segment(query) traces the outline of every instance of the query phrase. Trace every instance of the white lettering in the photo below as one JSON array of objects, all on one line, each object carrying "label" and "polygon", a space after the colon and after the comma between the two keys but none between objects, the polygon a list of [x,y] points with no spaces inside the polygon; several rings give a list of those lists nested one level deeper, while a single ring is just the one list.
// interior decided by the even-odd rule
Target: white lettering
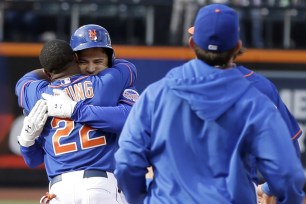
[{"label": "white lettering", "polygon": [[281,89],[279,93],[281,98],[282,98],[283,101],[286,105],[290,112],[294,111],[293,110],[293,103],[292,98],[293,100],[292,94],[292,90],[288,89]]},{"label": "white lettering", "polygon": [[299,144],[301,153],[305,152],[305,142],[304,144],[305,138],[306,124],[303,124],[299,123],[299,125],[303,132],[302,134],[298,139]]},{"label": "white lettering", "polygon": [[287,89],[283,89],[279,92],[282,99],[288,108],[289,110],[294,116],[297,120],[305,120],[306,118],[306,90],[302,89],[297,89],[293,90]]},{"label": "white lettering", "polygon": [[294,103],[293,112],[296,119],[306,119],[306,91],[304,90],[295,90],[293,99]]}]

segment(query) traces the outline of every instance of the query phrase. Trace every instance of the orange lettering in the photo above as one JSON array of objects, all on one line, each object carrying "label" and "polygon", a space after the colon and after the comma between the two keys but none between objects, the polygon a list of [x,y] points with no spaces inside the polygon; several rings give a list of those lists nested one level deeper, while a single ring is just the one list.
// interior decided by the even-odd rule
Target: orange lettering
[{"label": "orange lettering", "polygon": [[76,100],[75,101],[85,100],[83,99],[85,99],[84,94],[82,87],[82,83],[77,83],[79,84],[75,84],[73,88],[74,88]]},{"label": "orange lettering", "polygon": [[82,149],[87,149],[89,148],[101,146],[106,144],[105,137],[106,136],[102,136],[90,139],[89,136],[89,135],[91,131],[95,131],[95,129],[93,129],[87,126],[83,126],[80,131]]},{"label": "orange lettering", "polygon": [[88,98],[93,98],[94,95],[92,86],[92,82],[90,81],[85,81],[84,83],[84,87],[85,97]]},{"label": "orange lettering", "polygon": [[[60,142],[61,138],[66,137],[68,137],[72,131],[74,127],[74,122],[70,120],[57,118],[53,118],[53,119],[51,123],[52,128],[57,128],[52,138],[53,142],[53,147],[55,155],[58,155],[70,152],[76,151],[77,149],[76,143],[74,142],[69,143],[65,144],[60,144]],[[61,122],[64,126],[60,128],[59,126]]]}]

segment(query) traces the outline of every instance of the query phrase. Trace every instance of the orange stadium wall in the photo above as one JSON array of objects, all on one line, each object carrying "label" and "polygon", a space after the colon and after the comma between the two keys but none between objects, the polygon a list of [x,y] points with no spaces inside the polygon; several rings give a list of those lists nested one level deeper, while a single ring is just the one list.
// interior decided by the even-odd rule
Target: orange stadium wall
[{"label": "orange stadium wall", "polygon": [[[19,152],[16,136],[19,134],[23,119],[22,110],[18,107],[17,100],[14,92],[15,84],[20,77],[29,71],[40,67],[38,57],[42,44],[34,44],[0,43],[0,92],[3,96],[0,100],[0,186],[20,186],[39,185],[46,186],[48,181],[44,169],[43,165],[35,169],[29,169],[25,164]],[[296,50],[256,50],[248,49],[246,53],[237,59],[237,63],[259,72],[266,76],[274,82],[280,93],[282,98],[300,123],[302,129],[306,130],[306,51]],[[127,59],[134,63],[138,70],[138,77],[136,85],[140,93],[150,84],[162,78],[170,69],[183,63],[195,57],[193,53],[188,47],[160,47],[122,46],[118,45],[114,47],[117,58],[122,58]],[[299,140],[302,153],[302,161],[306,170],[305,138],[303,134]]]}]

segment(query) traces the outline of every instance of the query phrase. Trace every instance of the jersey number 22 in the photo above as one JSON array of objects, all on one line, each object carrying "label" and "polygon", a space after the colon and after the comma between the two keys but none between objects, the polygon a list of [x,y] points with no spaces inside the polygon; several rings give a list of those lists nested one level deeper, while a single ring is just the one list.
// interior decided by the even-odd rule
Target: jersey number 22
[{"label": "jersey number 22", "polygon": [[[63,144],[60,143],[61,138],[68,137],[74,128],[74,121],[68,119],[54,118],[53,118],[51,122],[51,127],[57,129],[52,138],[53,147],[55,155],[59,155],[71,152],[78,151],[76,142],[72,142]],[[89,134],[91,131],[95,131],[95,129],[85,125],[84,125],[80,128],[79,132],[79,136],[81,147],[81,149],[87,149],[96,147],[104,145],[106,145],[106,141],[105,136],[102,136],[93,138],[89,138]],[[59,124],[63,122],[65,124],[64,127],[59,128]]]}]

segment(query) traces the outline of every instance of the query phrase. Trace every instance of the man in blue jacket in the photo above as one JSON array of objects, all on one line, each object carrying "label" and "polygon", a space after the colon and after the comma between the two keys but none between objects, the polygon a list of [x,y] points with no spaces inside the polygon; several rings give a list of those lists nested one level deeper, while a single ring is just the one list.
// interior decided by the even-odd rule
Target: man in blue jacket
[{"label": "man in blue jacket", "polygon": [[[250,81],[251,84],[258,90],[269,98],[277,108],[285,122],[289,130],[290,135],[298,157],[302,156],[301,155],[298,140],[303,133],[297,121],[294,117],[290,112],[285,104],[282,100],[275,85],[268,79],[262,75],[259,74],[241,65],[232,64],[234,67],[240,71],[243,75],[243,77]],[[266,182],[260,185],[259,185],[259,180],[257,176],[256,163],[255,158],[251,156],[250,159],[251,164],[254,164],[252,170],[253,176],[253,180],[257,187],[259,197],[258,198],[261,203],[273,204],[275,203],[271,203],[275,198],[271,192],[269,186]],[[188,29],[189,34],[193,35],[194,31],[194,26]],[[239,56],[243,54],[245,49],[241,48],[237,55]]]},{"label": "man in blue jacket", "polygon": [[[277,203],[302,203],[304,197],[303,188],[305,181],[303,168],[293,146],[288,128],[275,105],[266,96],[261,93],[244,77],[242,72],[235,68],[232,62],[242,45],[239,39],[239,21],[237,13],[226,5],[218,4],[213,4],[202,8],[198,13],[195,22],[194,36],[190,39],[190,45],[196,54],[197,58],[171,70],[164,78],[150,85],[142,94],[131,110],[120,137],[119,142],[119,149],[115,155],[116,162],[115,175],[128,201],[133,204],[142,203],[207,203],[211,204],[228,203],[240,203],[257,204],[256,192],[251,173],[251,166],[248,159],[250,155],[254,156],[259,170],[269,185],[271,191],[277,198]],[[153,165],[154,177],[152,183],[146,188],[145,177],[147,167]]]}]

